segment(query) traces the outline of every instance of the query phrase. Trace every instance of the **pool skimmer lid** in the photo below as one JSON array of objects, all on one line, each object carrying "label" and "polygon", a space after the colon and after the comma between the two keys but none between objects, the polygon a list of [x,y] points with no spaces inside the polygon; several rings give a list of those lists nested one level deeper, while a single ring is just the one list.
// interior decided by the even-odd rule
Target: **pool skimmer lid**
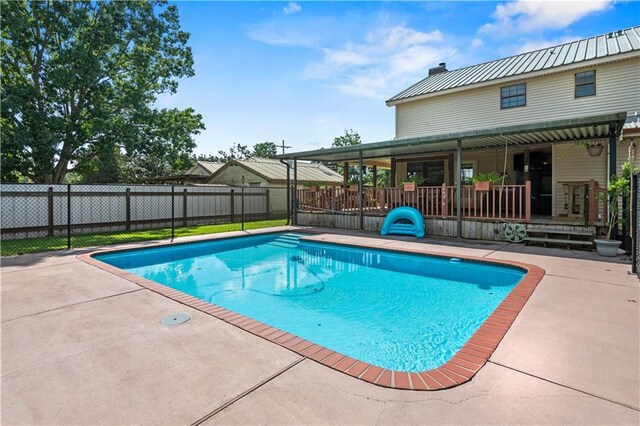
[{"label": "pool skimmer lid", "polygon": [[190,320],[190,316],[186,314],[175,314],[164,317],[160,320],[160,324],[167,326],[173,326],[177,325],[182,324]]}]

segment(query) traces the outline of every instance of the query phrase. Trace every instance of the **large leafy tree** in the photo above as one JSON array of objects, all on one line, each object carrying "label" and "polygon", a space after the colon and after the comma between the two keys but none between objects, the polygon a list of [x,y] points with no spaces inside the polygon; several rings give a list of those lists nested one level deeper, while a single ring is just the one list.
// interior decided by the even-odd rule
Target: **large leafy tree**
[{"label": "large leafy tree", "polygon": [[201,117],[191,109],[158,109],[153,106],[159,94],[176,92],[179,78],[193,76],[193,58],[187,43],[189,35],[180,29],[177,9],[163,1],[102,1],[94,2],[40,1],[0,1],[2,25],[0,53],[1,65],[1,84],[2,180],[14,180],[23,175],[37,182],[61,182],[69,171],[93,170],[97,167],[119,167],[128,163],[155,164],[155,169],[148,169],[146,174],[163,173],[186,168],[195,145],[192,136],[204,128]]},{"label": "large leafy tree", "polygon": [[271,142],[264,142],[262,143],[258,143],[254,145],[253,150],[252,157],[269,158],[274,158],[277,154],[277,147],[275,143]]},{"label": "large leafy tree", "polygon": [[345,134],[334,138],[332,145],[332,147],[341,147],[354,145],[358,145],[362,143],[360,135],[352,129],[345,129]]}]

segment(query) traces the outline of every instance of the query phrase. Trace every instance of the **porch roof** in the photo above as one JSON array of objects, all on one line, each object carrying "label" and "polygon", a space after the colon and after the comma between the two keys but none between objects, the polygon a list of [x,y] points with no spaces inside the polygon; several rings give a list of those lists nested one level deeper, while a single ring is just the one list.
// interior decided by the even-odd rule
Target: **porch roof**
[{"label": "porch roof", "polygon": [[615,123],[617,135],[621,130],[627,117],[627,112],[618,112],[609,114],[518,125],[440,134],[413,138],[393,140],[334,148],[324,148],[310,151],[292,152],[279,155],[275,158],[318,161],[332,161],[336,162],[357,160],[361,152],[364,159],[368,159],[452,151],[456,149],[457,141],[461,140],[463,150],[497,147],[505,145],[505,137],[510,145],[524,145],[546,143],[561,141],[581,141],[609,137],[609,123]]}]

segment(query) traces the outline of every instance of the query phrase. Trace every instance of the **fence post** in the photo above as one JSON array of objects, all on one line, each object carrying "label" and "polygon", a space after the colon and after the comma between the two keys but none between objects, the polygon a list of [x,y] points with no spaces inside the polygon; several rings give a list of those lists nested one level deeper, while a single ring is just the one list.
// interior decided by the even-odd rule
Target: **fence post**
[{"label": "fence post", "polygon": [[71,249],[71,193],[71,184],[67,184],[67,249]]},{"label": "fence post", "polygon": [[637,246],[638,242],[637,240],[640,235],[638,231],[638,198],[640,194],[638,192],[638,175],[636,172],[632,177],[632,188],[631,195],[632,199],[631,202],[632,206],[631,211],[631,225],[630,234],[632,238],[632,273],[638,273],[638,250]]},{"label": "fence post", "polygon": [[270,193],[269,189],[267,189],[265,195],[265,202],[266,208],[265,206],[266,214],[265,216],[267,220],[268,220],[270,216]]},{"label": "fence post", "polygon": [[186,188],[184,188],[183,191],[183,226],[186,227],[187,225],[187,205],[188,207],[187,199],[188,197]]},{"label": "fence post", "polygon": [[173,242],[175,234],[175,209],[174,190],[175,188],[172,184],[171,191],[171,242]]},{"label": "fence post", "polygon": [[53,208],[54,210],[53,191],[53,187],[49,187],[48,190],[48,235],[53,237],[54,233],[54,215]]},{"label": "fence post", "polygon": [[125,195],[125,199],[126,221],[126,229],[128,232],[131,228],[131,190],[130,188],[126,188]]},{"label": "fence post", "polygon": [[241,230],[244,231],[245,211],[245,188],[246,187],[242,186],[241,191]]},{"label": "fence post", "polygon": [[230,222],[233,223],[234,221],[235,210],[234,193],[235,192],[234,189],[231,189],[230,192]]}]

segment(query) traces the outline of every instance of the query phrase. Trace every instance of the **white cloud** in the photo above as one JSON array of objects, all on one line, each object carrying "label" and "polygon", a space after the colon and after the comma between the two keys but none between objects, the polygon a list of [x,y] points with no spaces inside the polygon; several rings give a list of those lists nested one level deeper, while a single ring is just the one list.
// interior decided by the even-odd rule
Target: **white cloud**
[{"label": "white cloud", "polygon": [[484,41],[480,38],[474,38],[471,43],[470,47],[473,49],[480,47],[484,45]]},{"label": "white cloud", "polygon": [[494,22],[483,25],[478,32],[497,37],[506,37],[511,36],[515,33],[531,33],[547,29],[560,29],[565,28],[589,14],[609,9],[613,0],[564,1],[546,0],[519,0],[517,1],[498,4],[494,16]]},{"label": "white cloud", "polygon": [[296,13],[301,11],[301,7],[298,3],[294,2],[289,2],[287,6],[285,6],[282,10],[285,15]]},{"label": "white cloud", "polygon": [[324,55],[322,59],[309,65],[305,74],[306,78],[325,80],[327,84],[349,95],[385,99],[406,86],[426,76],[428,68],[444,60],[450,59],[456,55],[457,51],[442,44],[444,38],[441,31],[421,32],[400,24],[389,26],[383,25],[372,29],[364,36],[362,41],[356,43],[350,42],[337,47],[322,49]]}]

